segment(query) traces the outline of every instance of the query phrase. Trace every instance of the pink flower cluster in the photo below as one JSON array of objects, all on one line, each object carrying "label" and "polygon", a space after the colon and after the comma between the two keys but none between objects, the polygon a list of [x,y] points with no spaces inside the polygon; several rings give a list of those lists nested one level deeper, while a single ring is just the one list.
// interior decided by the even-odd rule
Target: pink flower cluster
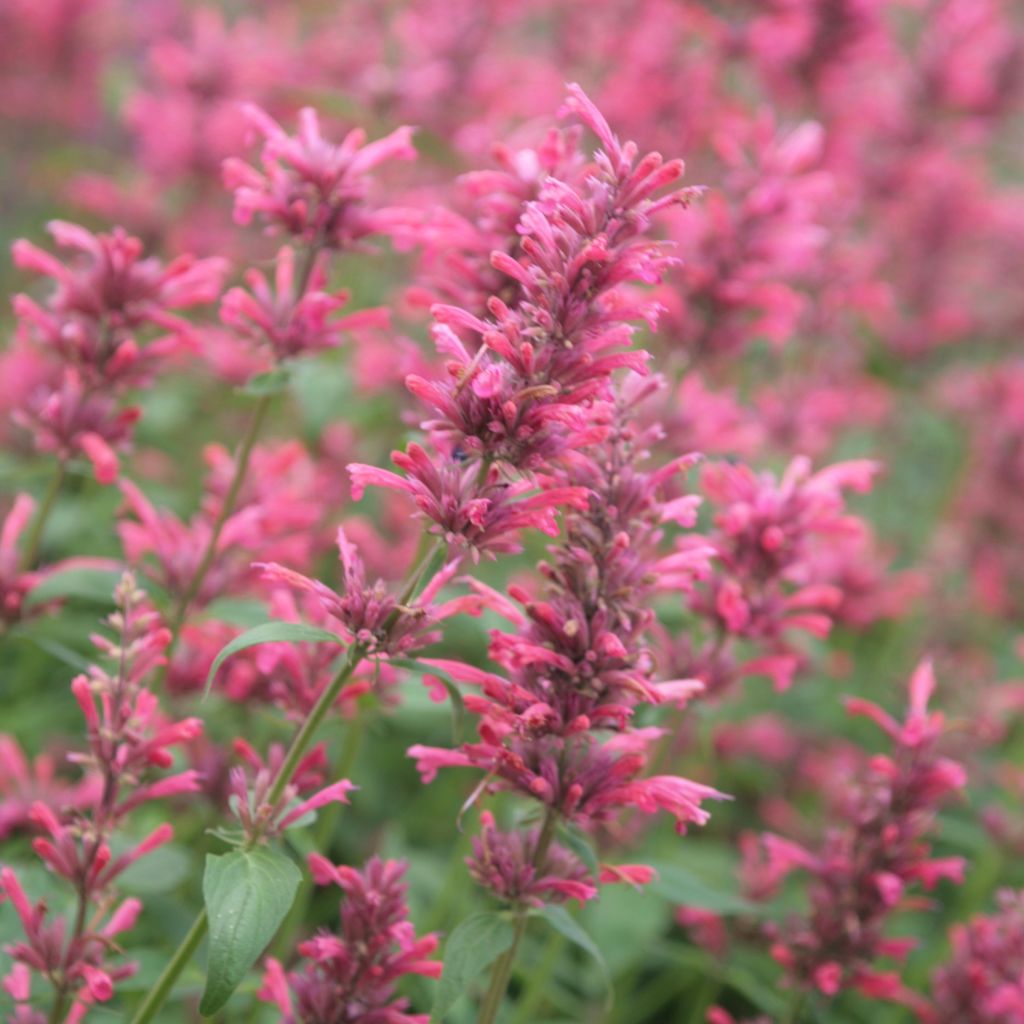
[{"label": "pink flower cluster", "polygon": [[[703,686],[694,679],[656,681],[654,656],[645,641],[654,617],[649,602],[655,592],[685,590],[706,567],[709,548],[686,544],[666,554],[659,550],[665,523],[693,526],[697,500],[690,496],[666,498],[663,493],[674,476],[694,461],[684,458],[652,471],[641,466],[650,439],[632,421],[633,407],[658,385],[634,379],[616,405],[605,407],[606,439],[568,460],[563,477],[585,487],[591,497],[586,509],[566,511],[563,539],[541,567],[547,591],[535,597],[517,586],[509,590],[517,605],[478,583],[473,584],[485,604],[514,624],[515,632],[493,631],[489,653],[504,675],[433,658],[423,662],[481,690],[464,698],[468,709],[479,716],[479,740],[451,751],[417,745],[409,750],[427,781],[443,766],[473,766],[486,772],[482,786],[512,789],[542,804],[551,815],[589,827],[613,823],[627,806],[648,813],[665,809],[676,819],[679,830],[708,820],[702,801],[723,798],[714,788],[672,775],[644,776],[647,749],[663,731],[631,724],[637,708],[645,704],[681,706]],[[538,860],[528,866],[540,876],[552,876],[556,860],[565,859],[566,876],[544,884],[558,892],[580,881],[567,852],[553,845],[545,858],[540,844],[533,845]],[[491,883],[500,896],[524,888],[514,877],[526,867],[514,853],[522,839],[505,837],[505,880]],[[503,859],[494,853],[498,835],[489,827],[487,869],[478,850],[474,871],[480,879],[494,879]]]},{"label": "pink flower cluster", "polygon": [[[200,782],[194,770],[154,775],[154,769],[165,771],[173,766],[173,750],[200,736],[203,724],[197,719],[166,720],[145,680],[161,662],[170,636],[131,575],[124,575],[115,593],[116,611],[107,619],[115,639],[98,634],[93,640],[99,650],[115,667],[111,672],[94,665],[87,674],[76,677],[71,688],[84,716],[89,742],[88,751],[68,756],[85,771],[83,785],[77,790],[42,790],[27,814],[41,835],[33,841],[33,849],[50,871],[69,885],[77,900],[74,918],[50,916],[45,899],[32,904],[13,869],[0,868],[0,898],[9,900],[20,920],[24,938],[6,947],[15,964],[3,985],[18,1005],[13,1018],[20,1024],[37,1024],[48,1019],[79,1021],[94,1003],[111,1000],[116,982],[133,974],[136,966],[121,959],[114,937],[132,927],[142,908],[137,898],[118,901],[114,884],[124,871],[148,853],[171,840],[174,828],[165,822],[115,857],[109,843],[133,810],[146,803],[197,791]],[[53,987],[53,1009],[49,1018],[31,1006],[33,975]],[[5,746],[7,773],[20,774],[24,763],[9,741]]]},{"label": "pink flower cluster", "polygon": [[939,751],[944,726],[942,714],[926,709],[935,685],[931,664],[926,661],[917,668],[910,682],[910,704],[906,719],[900,724],[875,704],[853,697],[846,703],[850,713],[869,717],[885,732],[894,747],[891,755],[874,755],[859,785],[845,790],[839,811],[843,821],[828,830],[819,848],[813,850],[773,834],[762,837],[763,862],[748,864],[749,879],[763,894],[771,893],[791,870],[807,871],[812,878],[809,916],[787,923],[774,938],[773,954],[794,984],[831,996],[848,987],[875,998],[921,1006],[921,998],[906,987],[897,973],[881,970],[876,961],[881,957],[903,959],[913,946],[913,940],[888,937],[885,927],[892,914],[912,902],[909,891],[917,884],[930,891],[942,880],[962,882],[966,863],[959,857],[931,857],[928,839],[938,807],[967,783],[964,768]]},{"label": "pink flower cluster", "polygon": [[923,1011],[922,1017],[929,1024],[952,1024],[963,1020],[984,1024],[1016,1024],[1024,1019],[1024,899],[1021,894],[1006,890],[998,895],[998,911],[990,915],[979,915],[966,924],[955,926],[952,935],[953,952],[950,961],[938,969],[933,976],[931,1006]]},{"label": "pink flower cluster", "polygon": [[[59,247],[74,251],[67,263],[25,240],[14,243],[13,252],[16,265],[50,279],[55,288],[43,306],[25,294],[14,297],[14,308],[19,320],[19,341],[37,352],[41,361],[38,381],[28,378],[19,392],[13,415],[18,423],[31,432],[37,450],[54,453],[61,462],[80,456],[88,458],[100,483],[113,483],[119,473],[116,450],[128,444],[139,409],[122,404],[124,390],[146,384],[173,353],[194,338],[189,323],[172,311],[214,301],[220,289],[227,263],[219,258],[196,260],[185,255],[165,266],[153,257],[143,257],[142,243],[120,229],[109,235],[96,235],[74,224],[54,220],[49,228]],[[142,331],[155,330],[167,332],[143,344]]]},{"label": "pink flower cluster", "polygon": [[429,1014],[407,1014],[408,1001],[396,995],[395,985],[405,975],[441,976],[441,962],[429,959],[439,942],[434,934],[416,938],[405,901],[404,863],[372,858],[361,871],[344,865],[336,866],[319,854],[310,854],[309,865],[315,884],[322,886],[337,885],[343,892],[337,934],[323,931],[299,945],[300,966],[288,972],[277,959],[268,959],[259,997],[277,1007],[285,1024],[427,1024]]},{"label": "pink flower cluster", "polygon": [[[879,465],[865,460],[834,464],[813,474],[807,459],[794,459],[779,480],[769,473],[757,474],[743,464],[712,463],[703,470],[700,486],[714,507],[714,531],[708,539],[716,554],[709,580],[694,590],[689,604],[702,626],[698,648],[685,636],[675,645],[680,673],[702,678],[711,693],[719,693],[744,676],[767,675],[779,690],[787,689],[803,658],[787,634],[798,630],[819,637],[827,636],[844,598],[843,570],[860,559],[864,524],[845,510],[844,491],[867,492]],[[739,660],[735,652],[740,643],[753,646],[753,655]]]}]

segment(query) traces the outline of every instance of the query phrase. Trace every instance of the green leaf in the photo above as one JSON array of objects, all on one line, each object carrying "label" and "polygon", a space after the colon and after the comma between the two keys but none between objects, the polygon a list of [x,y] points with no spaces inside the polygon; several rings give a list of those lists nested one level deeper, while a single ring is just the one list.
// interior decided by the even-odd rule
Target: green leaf
[{"label": "green leaf", "polygon": [[748,914],[762,916],[768,912],[767,908],[747,900],[735,892],[726,891],[715,887],[691,871],[675,863],[652,863],[658,875],[647,887],[671,902],[680,906],[710,910],[722,914]]},{"label": "green leaf", "polygon": [[237,390],[241,393],[249,396],[260,397],[280,393],[288,388],[291,377],[290,370],[285,367],[280,367],[254,376]]},{"label": "green leaf", "polygon": [[219,621],[241,628],[249,628],[266,622],[266,607],[264,603],[255,599],[230,597],[217,597],[203,608],[201,615],[203,619]]},{"label": "green leaf", "polygon": [[207,855],[203,885],[203,893],[209,920],[209,953],[206,985],[200,1005],[200,1013],[210,1017],[223,1007],[258,957],[269,943],[291,907],[301,878],[301,873],[292,860],[282,853],[262,847],[250,851],[238,850],[220,856]]},{"label": "green leaf", "polygon": [[600,868],[596,853],[590,840],[580,831],[566,822],[561,822],[558,828],[558,841],[571,850],[586,867],[595,881],[599,878]]},{"label": "green leaf", "polygon": [[431,1024],[440,1024],[445,1014],[456,1001],[496,958],[511,947],[514,937],[514,927],[507,917],[494,912],[483,912],[472,915],[461,922],[448,938],[444,950],[444,965],[431,1016]]},{"label": "green leaf", "polygon": [[218,654],[210,668],[205,687],[204,696],[208,695],[217,672],[226,659],[240,651],[256,645],[273,642],[331,642],[341,645],[345,644],[344,639],[328,631],[300,623],[292,623],[280,621],[271,621],[252,627],[230,641]]},{"label": "green leaf", "polygon": [[12,638],[24,640],[33,644],[46,653],[67,665],[76,672],[86,672],[92,663],[89,659],[58,641],[38,636],[26,631],[22,627],[21,631],[11,633]]},{"label": "green leaf", "polygon": [[69,598],[78,598],[108,605],[113,604],[113,592],[122,574],[122,570],[79,567],[55,572],[45,578],[29,592],[24,601],[24,607],[28,609],[53,600]]},{"label": "green leaf", "polygon": [[580,947],[594,959],[600,970],[605,985],[606,997],[605,1011],[610,1009],[613,999],[613,988],[611,976],[603,955],[597,944],[589,934],[569,913],[562,905],[547,905],[537,911],[538,915],[548,922],[553,928],[571,942]]},{"label": "green leaf", "polygon": [[400,667],[423,676],[428,675],[438,679],[446,690],[452,705],[452,721],[453,741],[459,743],[465,716],[465,706],[463,697],[459,688],[447,673],[432,666],[424,665],[412,659],[390,659],[388,663],[394,666]]}]

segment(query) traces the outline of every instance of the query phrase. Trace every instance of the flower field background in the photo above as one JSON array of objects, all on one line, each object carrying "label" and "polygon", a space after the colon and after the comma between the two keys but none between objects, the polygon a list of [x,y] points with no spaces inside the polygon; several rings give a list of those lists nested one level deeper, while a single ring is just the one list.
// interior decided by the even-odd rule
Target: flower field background
[{"label": "flower field background", "polygon": [[1024,11],[1011,0],[421,0],[417,1],[0,0],[0,283],[10,299],[0,314],[0,1006],[13,1024],[117,1020],[344,1024],[598,1022],[613,1024],[1021,1024],[1024,1020],[1024,286]]}]

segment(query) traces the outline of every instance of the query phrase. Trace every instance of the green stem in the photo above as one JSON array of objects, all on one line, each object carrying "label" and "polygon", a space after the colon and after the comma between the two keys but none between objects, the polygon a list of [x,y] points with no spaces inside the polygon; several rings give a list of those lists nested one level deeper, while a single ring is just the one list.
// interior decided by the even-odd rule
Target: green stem
[{"label": "green stem", "polygon": [[364,644],[353,644],[349,649],[348,655],[340,670],[330,684],[324,690],[296,733],[267,796],[267,802],[272,805],[276,804],[282,797],[309,744],[327,713],[336,701],[342,689],[356,669],[366,652]]},{"label": "green stem", "polygon": [[[272,401],[273,394],[265,394],[259,398],[236,458],[234,472],[227,494],[200,562],[188,586],[180,598],[169,621],[172,637],[172,650],[177,641],[189,607],[196,597],[216,555],[217,544],[225,523],[234,510],[238,495],[247,473],[249,460]],[[296,300],[306,292],[322,244],[318,240],[307,249],[297,280]]]},{"label": "green stem", "polygon": [[226,495],[199,564],[186,589],[181,595],[169,620],[169,626],[175,643],[178,637],[189,607],[199,593],[203,582],[216,556],[219,539],[225,525],[234,510],[237,499],[246,475],[251,455],[270,407],[273,395],[267,394],[259,398],[235,460],[234,472]]},{"label": "green stem", "polygon": [[66,465],[64,461],[59,461],[47,489],[34,521],[23,552],[20,568],[23,572],[30,569],[36,564],[45,526],[55,506],[57,499],[66,477]]},{"label": "green stem", "polygon": [[[295,943],[295,937],[309,910],[314,890],[312,880],[307,874],[302,881],[294,903],[271,948],[271,954],[279,959],[287,957]],[[339,780],[351,776],[361,742],[363,731],[360,715],[360,707],[357,702],[355,714],[348,724],[344,746],[335,775]],[[314,829],[314,848],[327,856],[344,807],[339,801],[321,810]]]},{"label": "green stem", "polygon": [[530,1024],[540,1016],[537,1012],[566,945],[566,940],[560,933],[552,931],[542,953],[538,965],[529,973],[527,986],[522,998],[518,1003],[510,1024]]},{"label": "green stem", "polygon": [[169,995],[182,971],[196,951],[206,932],[208,921],[205,907],[193,923],[189,931],[135,1015],[132,1019],[133,1024],[142,1024],[153,1019]]},{"label": "green stem", "polygon": [[[504,998],[521,941],[525,932],[528,920],[528,907],[521,903],[516,907],[514,933],[512,943],[496,962],[492,970],[490,984],[481,1006],[478,1024],[494,1024]],[[532,864],[535,869],[539,870],[544,861],[553,839],[557,822],[557,814],[549,804],[532,858]]]},{"label": "green stem", "polygon": [[58,988],[53,1005],[47,1019],[47,1024],[59,1024],[64,1018],[68,1000],[68,991],[65,985],[61,984]]}]

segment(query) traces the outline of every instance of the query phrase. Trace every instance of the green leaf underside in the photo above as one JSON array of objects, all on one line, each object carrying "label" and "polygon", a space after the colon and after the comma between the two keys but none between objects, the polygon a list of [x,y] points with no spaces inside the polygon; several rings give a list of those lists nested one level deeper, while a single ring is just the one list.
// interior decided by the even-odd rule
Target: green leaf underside
[{"label": "green leaf underside", "polygon": [[222,1008],[271,940],[290,909],[302,875],[292,860],[282,853],[261,847],[250,851],[238,850],[218,856],[207,855],[203,886],[204,899],[209,917],[209,952],[206,984],[199,1011],[205,1016],[213,1015]]},{"label": "green leaf underside", "polygon": [[252,627],[230,641],[218,654],[209,671],[203,696],[208,695],[218,671],[225,661],[234,654],[250,647],[273,642],[329,642],[341,645],[345,644],[344,639],[326,630],[300,623],[292,623],[280,621],[271,621]]},{"label": "green leaf underside", "polygon": [[461,922],[450,935],[444,949],[444,967],[437,991],[431,1017],[431,1024],[440,1024],[445,1014],[472,983],[494,960],[511,946],[514,938],[514,927],[507,917],[494,912],[481,912],[473,915]]},{"label": "green leaf underside", "polygon": [[680,906],[709,910],[722,914],[747,914],[762,916],[768,913],[768,908],[744,899],[740,894],[715,887],[694,873],[677,864],[652,862],[658,876],[647,886],[650,890]]}]

